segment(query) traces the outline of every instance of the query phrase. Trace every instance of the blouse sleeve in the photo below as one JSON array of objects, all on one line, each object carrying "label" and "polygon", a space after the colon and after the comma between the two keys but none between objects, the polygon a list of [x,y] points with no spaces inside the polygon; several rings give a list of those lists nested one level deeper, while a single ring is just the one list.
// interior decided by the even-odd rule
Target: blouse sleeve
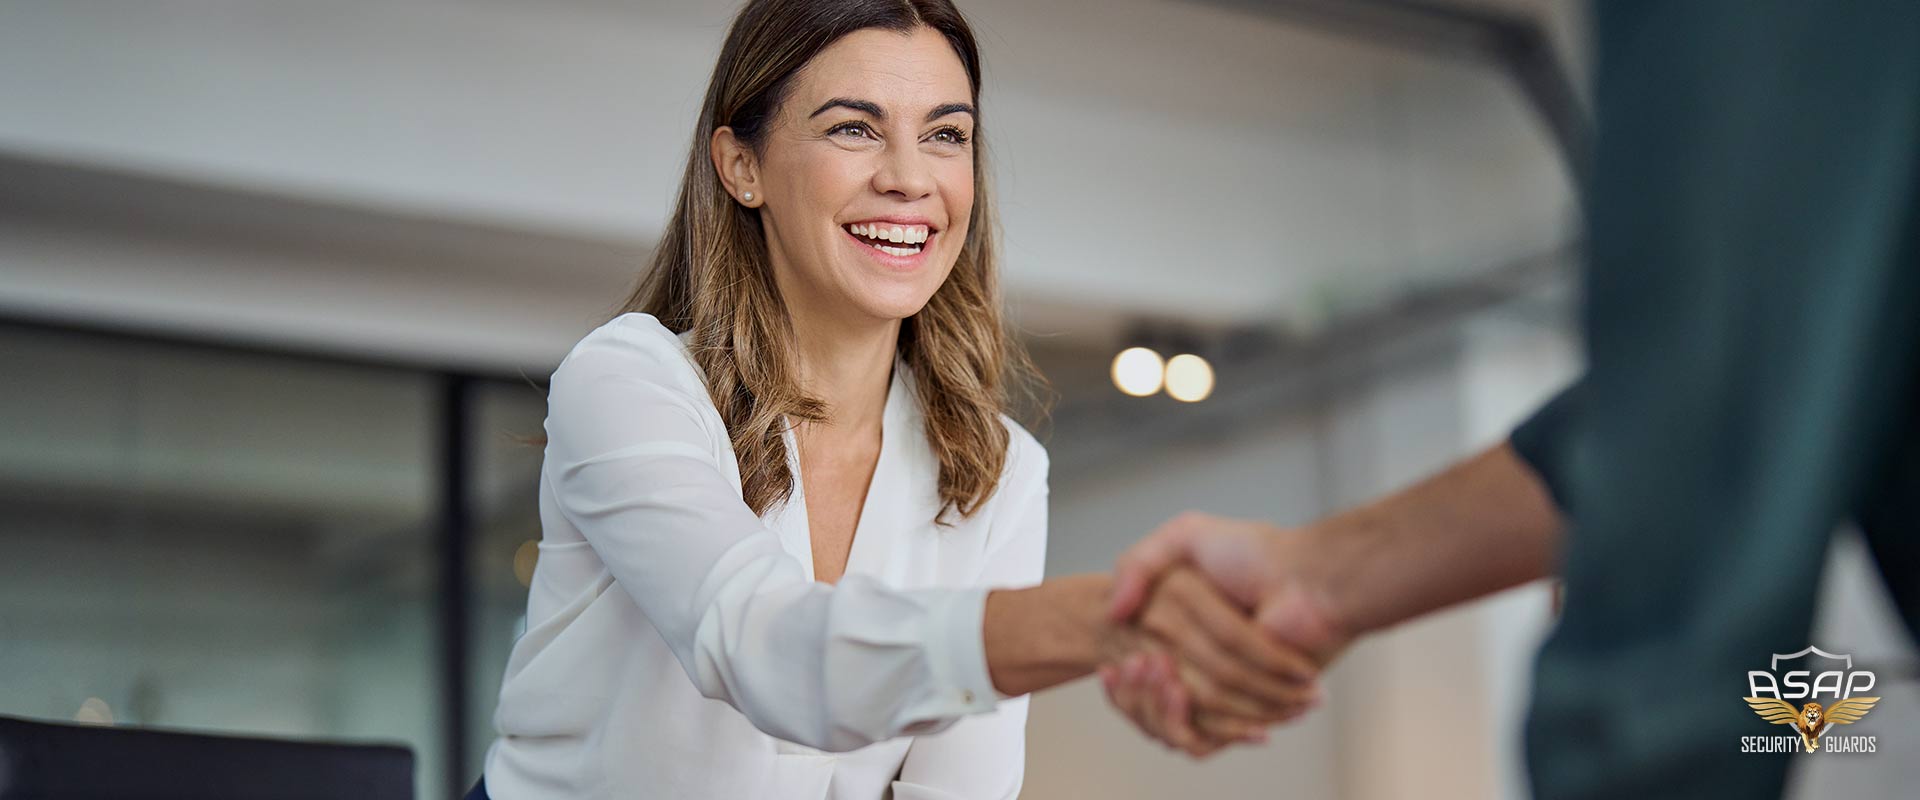
[{"label": "blouse sleeve", "polygon": [[638,315],[603,326],[581,341],[552,375],[544,468],[564,518],[574,525],[658,632],[702,695],[729,703],[769,735],[824,750],[845,751],[897,736],[935,733],[952,725],[960,716],[993,710],[997,697],[988,675],[981,636],[985,587],[897,591],[864,576],[848,576],[836,586],[813,582],[742,499],[715,457],[715,434],[700,414],[705,392],[671,334],[650,317]]},{"label": "blouse sleeve", "polygon": [[[1024,778],[1025,734],[1029,696],[1004,699],[993,713],[965,718],[941,733],[915,737],[893,788],[895,800],[1010,800],[1018,796]],[[1027,463],[1009,471],[1018,476],[1003,489],[1016,493],[990,523],[989,543],[996,548],[988,554],[980,584],[990,588],[1020,588],[1038,584],[1043,578],[1047,540],[1048,466],[1046,452],[1023,431],[1015,429],[1014,440],[1026,445],[1015,450]]]}]

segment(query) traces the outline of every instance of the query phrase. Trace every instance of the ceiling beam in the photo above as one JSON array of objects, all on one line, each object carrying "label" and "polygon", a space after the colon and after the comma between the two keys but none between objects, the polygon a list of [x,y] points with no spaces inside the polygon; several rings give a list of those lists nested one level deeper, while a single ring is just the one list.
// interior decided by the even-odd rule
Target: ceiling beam
[{"label": "ceiling beam", "polygon": [[1192,0],[1281,19],[1403,48],[1445,56],[1484,60],[1500,67],[1510,76],[1551,135],[1578,187],[1585,186],[1591,127],[1574,80],[1541,22],[1533,16],[1487,5],[1429,0]]}]

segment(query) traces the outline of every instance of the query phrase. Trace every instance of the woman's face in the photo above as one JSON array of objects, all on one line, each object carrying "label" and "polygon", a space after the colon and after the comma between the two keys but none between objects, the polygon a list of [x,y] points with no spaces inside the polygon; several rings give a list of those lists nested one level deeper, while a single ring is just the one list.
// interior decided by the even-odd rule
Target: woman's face
[{"label": "woman's face", "polygon": [[753,185],[733,185],[736,198],[751,190],[759,205],[777,283],[790,310],[847,322],[849,314],[873,320],[900,320],[917,313],[948,276],[967,237],[974,190],[972,138],[975,124],[970,85],[963,65],[945,37],[924,26],[906,34],[870,28],[850,34],[820,53],[795,77],[756,158],[741,172]]}]

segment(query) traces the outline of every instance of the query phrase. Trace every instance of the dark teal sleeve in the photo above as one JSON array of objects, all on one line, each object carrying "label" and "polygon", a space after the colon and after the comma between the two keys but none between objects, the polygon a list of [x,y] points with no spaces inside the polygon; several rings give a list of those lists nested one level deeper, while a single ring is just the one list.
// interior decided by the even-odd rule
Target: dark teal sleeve
[{"label": "dark teal sleeve", "polygon": [[1571,512],[1570,495],[1567,489],[1568,465],[1573,448],[1574,426],[1583,382],[1577,381],[1562,390],[1513,430],[1509,437],[1509,442],[1519,457],[1531,468],[1547,487],[1555,504],[1564,513]]}]

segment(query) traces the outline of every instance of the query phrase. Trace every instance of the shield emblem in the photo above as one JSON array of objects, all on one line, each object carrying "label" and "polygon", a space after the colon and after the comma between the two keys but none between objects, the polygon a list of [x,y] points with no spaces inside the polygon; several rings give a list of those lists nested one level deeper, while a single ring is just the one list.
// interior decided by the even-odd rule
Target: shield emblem
[{"label": "shield emblem", "polygon": [[1753,670],[1748,673],[1750,694],[1744,699],[1754,712],[1767,722],[1791,726],[1800,734],[1808,752],[1820,750],[1819,739],[1832,725],[1858,722],[1880,698],[1855,695],[1872,689],[1876,678],[1870,670],[1854,670],[1851,654],[1834,654],[1810,646],[1796,653],[1773,655],[1767,671]]}]

